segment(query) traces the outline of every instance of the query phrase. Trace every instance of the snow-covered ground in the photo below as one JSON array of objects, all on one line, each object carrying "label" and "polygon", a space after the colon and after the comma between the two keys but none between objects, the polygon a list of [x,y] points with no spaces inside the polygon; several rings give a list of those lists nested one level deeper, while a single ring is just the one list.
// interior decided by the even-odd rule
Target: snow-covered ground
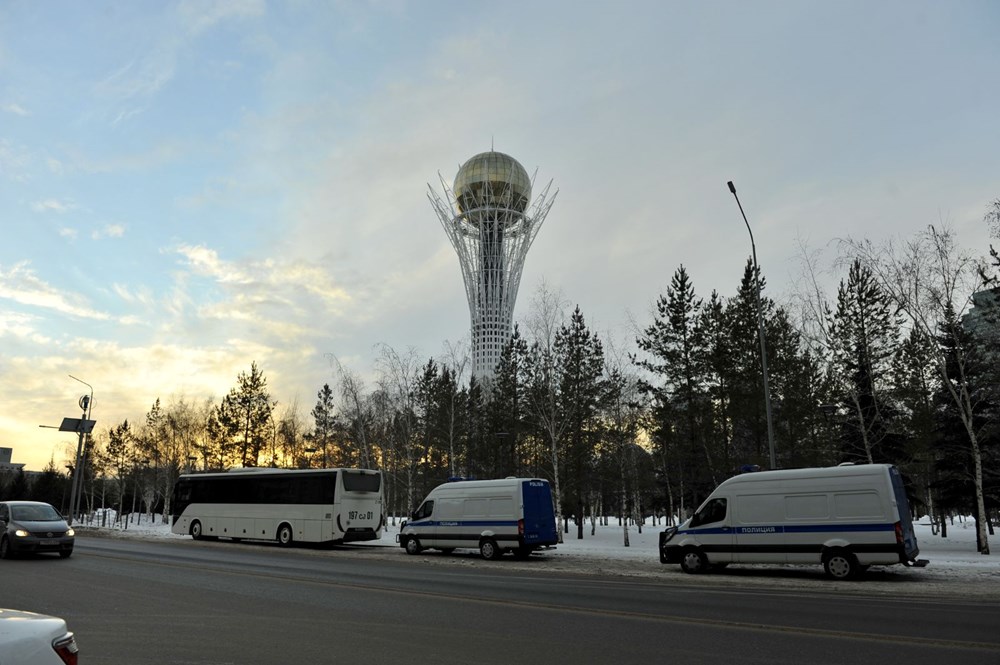
[{"label": "snow-covered ground", "polygon": [[[871,568],[860,581],[836,582],[824,578],[821,566],[734,565],[721,572],[694,577],[686,575],[675,565],[660,565],[657,552],[658,535],[663,526],[645,526],[640,534],[634,525],[629,528],[629,547],[624,546],[623,530],[613,518],[606,527],[598,525],[593,536],[589,522],[585,527],[583,540],[577,539],[574,525],[557,548],[538,553],[525,562],[506,557],[500,562],[485,562],[473,550],[459,551],[449,556],[430,551],[420,555],[420,561],[435,565],[483,566],[494,565],[512,568],[643,578],[671,583],[692,583],[712,587],[740,586],[744,588],[834,588],[866,594],[953,595],[986,600],[1000,600],[1000,534],[991,541],[994,555],[986,556],[976,553],[974,521],[966,519],[949,524],[947,539],[932,534],[929,519],[921,518],[915,525],[921,557],[930,561],[926,569],[895,566]],[[132,520],[128,528],[79,525],[78,535],[83,536],[190,540],[189,536],[173,535],[159,517],[142,516],[138,521]],[[399,520],[395,526],[390,526],[380,540],[328,550],[308,550],[318,555],[348,558],[390,558],[407,556],[395,541]]]}]

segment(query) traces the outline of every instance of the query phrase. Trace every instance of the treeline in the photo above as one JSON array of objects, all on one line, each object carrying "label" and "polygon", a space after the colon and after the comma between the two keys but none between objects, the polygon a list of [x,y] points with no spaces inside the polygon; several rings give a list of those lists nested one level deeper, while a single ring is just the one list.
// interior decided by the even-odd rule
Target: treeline
[{"label": "treeline", "polygon": [[[333,381],[322,386],[307,418],[295,403],[281,407],[269,392],[263,371],[253,363],[221,401],[155,400],[140,425],[124,421],[92,439],[86,459],[85,506],[140,504],[146,510],[167,512],[178,473],[244,466],[381,468],[385,473],[387,509],[394,515],[407,515],[430,488],[450,477],[538,476],[552,480],[562,521],[573,515],[580,538],[586,523],[611,514],[641,524],[651,514],[671,521],[689,514],[719,482],[738,472],[768,468],[770,452],[757,317],[757,279],[767,352],[774,452],[778,468],[850,463],[894,463],[904,472],[915,513],[930,515],[944,535],[949,514],[971,514],[978,520],[979,551],[986,552],[1000,501],[998,406],[1000,402],[1000,288],[996,281],[1000,259],[981,264],[957,247],[950,232],[931,228],[899,246],[846,241],[833,265],[836,294],[825,293],[818,257],[803,250],[803,282],[792,299],[781,305],[767,296],[766,280],[748,263],[734,296],[699,295],[693,277],[680,265],[646,321],[625,344],[591,331],[579,306],[568,313],[559,296],[543,286],[535,295],[527,318],[515,328],[489,387],[467,377],[465,352],[454,349],[436,359],[381,346],[369,383],[331,357]],[[986,218],[1000,222],[1000,200]]]}]

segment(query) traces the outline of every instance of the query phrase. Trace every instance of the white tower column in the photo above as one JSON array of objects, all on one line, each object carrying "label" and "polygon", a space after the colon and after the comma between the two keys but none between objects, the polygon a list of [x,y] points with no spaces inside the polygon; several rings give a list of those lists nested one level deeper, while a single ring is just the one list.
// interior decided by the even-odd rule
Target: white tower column
[{"label": "white tower column", "polygon": [[558,192],[550,195],[551,181],[529,207],[532,183],[523,167],[513,157],[493,151],[476,155],[461,165],[452,188],[440,177],[442,194],[430,187],[428,198],[458,256],[468,299],[471,320],[473,373],[480,381],[487,382],[491,380],[503,348],[511,337],[513,311],[526,255]]}]

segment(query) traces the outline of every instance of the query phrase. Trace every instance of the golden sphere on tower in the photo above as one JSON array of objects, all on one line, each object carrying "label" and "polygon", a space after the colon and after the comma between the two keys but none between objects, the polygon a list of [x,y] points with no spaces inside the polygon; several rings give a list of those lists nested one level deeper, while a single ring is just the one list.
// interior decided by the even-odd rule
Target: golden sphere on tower
[{"label": "golden sphere on tower", "polygon": [[477,154],[465,162],[460,168],[455,180],[453,189],[459,211],[464,213],[483,208],[506,208],[523,214],[530,200],[531,192],[531,181],[522,165],[517,160],[503,153],[491,151]]}]

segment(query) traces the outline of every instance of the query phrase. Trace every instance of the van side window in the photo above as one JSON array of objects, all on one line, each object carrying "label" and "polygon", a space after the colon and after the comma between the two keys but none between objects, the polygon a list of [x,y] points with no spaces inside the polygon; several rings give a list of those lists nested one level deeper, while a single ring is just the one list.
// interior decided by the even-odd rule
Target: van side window
[{"label": "van side window", "polygon": [[434,502],[432,499],[431,501],[425,501],[417,510],[413,515],[413,519],[416,520],[423,519],[432,515]]},{"label": "van side window", "polygon": [[694,527],[723,521],[726,517],[727,501],[725,498],[715,498],[706,503],[693,517],[691,521],[690,527]]},{"label": "van side window", "polygon": [[455,519],[461,517],[461,512],[462,504],[461,500],[444,498],[436,501],[436,517],[439,519]]},{"label": "van side window", "polygon": [[837,517],[846,518],[883,518],[884,514],[879,495],[874,492],[854,492],[850,493],[838,493],[834,495],[835,513]]}]

